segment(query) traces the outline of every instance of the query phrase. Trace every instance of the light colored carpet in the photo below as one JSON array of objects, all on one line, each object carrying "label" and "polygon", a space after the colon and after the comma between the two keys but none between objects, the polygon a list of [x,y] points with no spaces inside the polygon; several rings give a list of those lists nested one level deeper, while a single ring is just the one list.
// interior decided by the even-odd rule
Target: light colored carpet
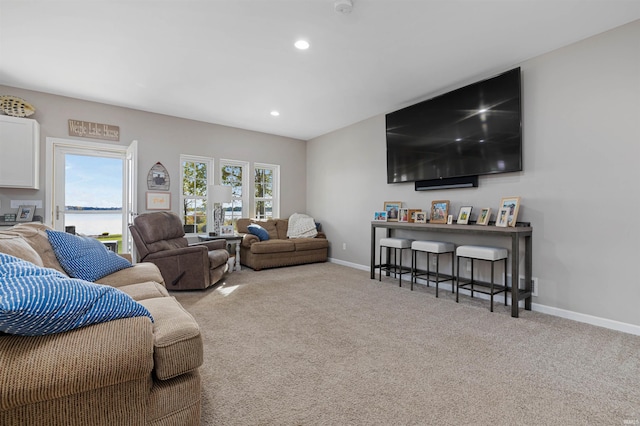
[{"label": "light colored carpet", "polygon": [[640,417],[640,337],[524,310],[519,319],[510,318],[510,310],[499,302],[494,313],[489,313],[489,301],[462,297],[458,305],[451,294],[441,289],[438,300],[432,287],[419,286],[411,293],[407,284],[399,288],[396,280],[383,277],[382,283],[370,279],[368,272],[328,263],[259,271],[246,270],[230,274],[223,285],[201,292],[176,292],[172,293],[199,322],[205,341],[205,363],[201,369],[203,384],[203,425],[400,425],[612,425],[637,424]]}]

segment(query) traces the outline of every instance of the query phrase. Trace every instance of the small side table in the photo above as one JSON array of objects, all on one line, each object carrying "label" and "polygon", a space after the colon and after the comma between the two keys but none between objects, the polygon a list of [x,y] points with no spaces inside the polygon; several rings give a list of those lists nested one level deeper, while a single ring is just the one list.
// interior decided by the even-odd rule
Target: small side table
[{"label": "small side table", "polygon": [[210,236],[205,234],[200,234],[202,235],[198,235],[198,240],[202,242],[208,241],[221,240],[226,240],[227,244],[227,250],[231,253],[231,243],[235,244],[235,265],[234,270],[239,272],[241,268],[240,263],[240,246],[243,236],[239,234]]}]

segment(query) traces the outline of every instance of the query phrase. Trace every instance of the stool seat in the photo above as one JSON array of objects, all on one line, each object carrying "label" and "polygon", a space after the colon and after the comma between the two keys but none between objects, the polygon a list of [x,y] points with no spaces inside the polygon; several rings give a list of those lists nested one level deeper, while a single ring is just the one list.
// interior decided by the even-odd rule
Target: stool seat
[{"label": "stool seat", "polygon": [[413,241],[411,245],[412,250],[422,251],[426,252],[435,253],[445,253],[454,251],[454,244],[445,242],[433,241],[425,241],[421,240],[419,241]]},{"label": "stool seat", "polygon": [[456,250],[456,255],[460,257],[465,257],[478,259],[490,261],[494,261],[504,259],[508,257],[508,250],[503,248],[488,247],[482,246],[465,245],[459,246]]},{"label": "stool seat", "polygon": [[380,241],[380,246],[403,249],[404,248],[411,248],[412,239],[394,238],[382,238]]}]

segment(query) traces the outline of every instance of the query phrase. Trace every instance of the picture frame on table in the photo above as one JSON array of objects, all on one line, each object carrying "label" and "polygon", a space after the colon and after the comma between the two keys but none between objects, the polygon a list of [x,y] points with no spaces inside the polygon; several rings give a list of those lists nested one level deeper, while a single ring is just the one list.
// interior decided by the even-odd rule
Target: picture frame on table
[{"label": "picture frame on table", "polygon": [[499,209],[496,219],[496,226],[501,227],[506,227],[508,226],[509,210],[511,210],[507,207],[504,207]]},{"label": "picture frame on table", "polygon": [[171,193],[167,192],[146,192],[146,210],[171,210]]},{"label": "picture frame on table", "polygon": [[414,223],[415,221],[415,213],[423,211],[420,209],[409,209],[408,212],[408,222],[410,223]]},{"label": "picture frame on table", "polygon": [[449,207],[450,203],[449,200],[436,200],[432,202],[431,207],[430,222],[435,223],[446,224],[447,222],[449,211]]},{"label": "picture frame on table", "polygon": [[459,213],[457,220],[457,224],[461,224],[464,225],[468,224],[472,209],[472,206],[464,206],[460,208]]},{"label": "picture frame on table", "polygon": [[374,216],[373,220],[379,222],[386,222],[387,220],[387,212],[385,211],[376,211],[375,213],[374,211]]},{"label": "picture frame on table", "polygon": [[222,225],[220,228],[220,235],[223,236],[233,236],[234,234],[234,229],[233,225]]},{"label": "picture frame on table", "polygon": [[36,207],[35,205],[20,205],[17,212],[15,220],[17,222],[31,222],[33,219]]},{"label": "picture frame on table", "polygon": [[519,210],[521,197],[513,196],[511,197],[502,197],[500,204],[500,209],[505,208],[509,208],[508,222],[508,226],[515,227]]},{"label": "picture frame on table", "polygon": [[399,215],[399,211],[402,205],[402,202],[396,201],[387,201],[385,202],[384,203],[384,210],[385,210],[387,214],[387,218],[386,220],[390,222],[396,221],[397,223]]},{"label": "picture frame on table", "polygon": [[408,214],[409,209],[407,208],[400,208],[399,211],[398,222],[409,222],[409,212]]},{"label": "picture frame on table", "polygon": [[491,213],[492,208],[482,208],[478,218],[476,222],[477,225],[481,225],[485,226],[489,224]]},{"label": "picture frame on table", "polygon": [[423,211],[419,211],[415,212],[415,217],[414,222],[417,223],[427,223],[427,212]]}]

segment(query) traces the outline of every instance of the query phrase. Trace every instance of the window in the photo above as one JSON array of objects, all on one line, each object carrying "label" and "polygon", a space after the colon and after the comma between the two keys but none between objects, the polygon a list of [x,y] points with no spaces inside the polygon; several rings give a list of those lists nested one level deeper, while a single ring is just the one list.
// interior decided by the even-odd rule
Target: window
[{"label": "window", "polygon": [[248,170],[248,163],[244,162],[229,160],[220,160],[221,174],[220,185],[227,185],[232,187],[232,203],[223,203],[224,217],[224,225],[232,224],[235,226],[236,220],[247,215],[243,214],[246,205],[248,204],[248,196],[246,171]]},{"label": "window", "polygon": [[279,216],[279,166],[275,165],[262,164],[256,163],[254,166],[254,217],[260,219],[271,219]]},{"label": "window", "polygon": [[205,157],[201,157],[181,155],[182,186],[181,197],[181,212],[186,233],[201,233],[207,231],[207,218],[208,214],[207,203],[207,191],[209,183],[209,175],[211,170],[213,170],[213,159]]}]

